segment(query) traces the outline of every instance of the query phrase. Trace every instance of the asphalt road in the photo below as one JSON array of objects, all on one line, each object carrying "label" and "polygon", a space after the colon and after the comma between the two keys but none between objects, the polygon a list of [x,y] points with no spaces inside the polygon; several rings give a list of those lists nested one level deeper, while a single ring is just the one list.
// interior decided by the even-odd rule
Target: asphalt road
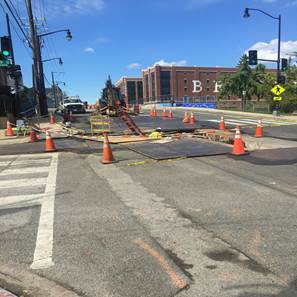
[{"label": "asphalt road", "polygon": [[[201,128],[218,128],[220,118],[225,114],[221,111],[213,112],[202,111],[194,112],[196,119],[195,125],[186,125],[182,122],[185,110],[176,109],[173,111],[174,117],[173,121],[168,119],[164,120],[162,117],[162,113],[160,110],[157,118],[153,119],[148,115],[148,111],[144,110],[140,116],[132,116],[132,118],[141,129],[145,131],[148,130],[152,130],[161,127],[165,131],[189,131]],[[287,140],[297,141],[297,124],[290,121],[284,120],[281,117],[276,119],[268,118],[263,119],[264,132],[264,136]],[[242,132],[250,135],[254,135],[259,117],[250,115],[235,115],[225,115],[226,129],[233,129],[239,124]],[[86,131],[90,131],[90,127],[88,119],[89,114],[83,115],[76,115],[73,125],[80,129],[85,129]],[[116,132],[121,131],[128,128],[117,118],[113,118],[112,130]]]},{"label": "asphalt road", "polygon": [[[164,297],[170,296],[191,297],[203,296],[234,297],[292,297],[297,295],[296,221],[297,203],[297,152],[295,148],[264,151],[237,158],[226,156],[207,157],[157,162],[117,145],[113,146],[114,157],[120,162],[110,165],[100,164],[102,144],[67,139],[57,141],[60,152],[52,154],[38,154],[41,144],[28,145],[25,152],[15,145],[0,145],[0,203],[0,267],[5,264],[16,264],[87,297],[95,296]],[[82,126],[86,125],[86,117],[76,117]]]}]

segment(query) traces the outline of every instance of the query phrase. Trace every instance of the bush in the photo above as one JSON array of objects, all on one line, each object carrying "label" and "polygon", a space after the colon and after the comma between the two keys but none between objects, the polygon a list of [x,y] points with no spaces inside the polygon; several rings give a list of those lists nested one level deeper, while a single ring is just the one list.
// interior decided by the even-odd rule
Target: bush
[{"label": "bush", "polygon": [[[285,100],[280,103],[280,111],[283,113],[292,113],[297,110],[297,101],[296,99],[294,100]],[[275,107],[275,104],[274,105]]]}]

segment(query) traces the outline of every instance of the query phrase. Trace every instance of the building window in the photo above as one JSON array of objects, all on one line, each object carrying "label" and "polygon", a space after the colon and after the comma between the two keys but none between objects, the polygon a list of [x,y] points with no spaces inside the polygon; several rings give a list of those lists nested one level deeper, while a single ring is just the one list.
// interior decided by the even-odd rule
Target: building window
[{"label": "building window", "polygon": [[136,91],[135,82],[133,81],[128,81],[127,84],[127,90],[128,104],[135,104],[136,102]]},{"label": "building window", "polygon": [[210,81],[208,78],[206,81],[207,85]]},{"label": "building window", "polygon": [[171,93],[171,75],[170,71],[161,71],[160,74],[160,80],[161,92],[161,96],[165,96],[168,95],[168,97]]},{"label": "building window", "polygon": [[152,94],[152,98],[155,98],[156,97],[155,86],[155,74],[153,71],[151,74],[151,86]]},{"label": "building window", "polygon": [[211,89],[208,87],[205,89],[208,91]]},{"label": "building window", "polygon": [[186,78],[184,79],[184,83],[186,86],[187,82],[188,82]]},{"label": "building window", "polygon": [[184,87],[184,92],[187,92],[188,88],[186,87]]},{"label": "building window", "polygon": [[142,81],[138,81],[137,84],[138,98],[139,99],[143,99],[143,85]]},{"label": "building window", "polygon": [[146,98],[149,98],[149,80],[148,75],[145,75],[145,79],[146,93]]}]

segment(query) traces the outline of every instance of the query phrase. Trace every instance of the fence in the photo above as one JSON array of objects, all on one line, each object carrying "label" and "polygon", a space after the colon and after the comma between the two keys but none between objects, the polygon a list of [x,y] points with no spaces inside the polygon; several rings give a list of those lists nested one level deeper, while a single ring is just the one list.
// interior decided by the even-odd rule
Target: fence
[{"label": "fence", "polygon": [[217,98],[213,96],[197,97],[188,97],[186,96],[182,98],[164,96],[162,97],[146,98],[143,100],[144,104],[156,104],[164,106],[170,106],[174,104],[174,106],[190,107],[220,109],[231,110],[252,112],[265,113],[270,113],[271,109],[270,104],[265,101],[252,101],[244,102],[240,99],[236,100],[217,100]]}]

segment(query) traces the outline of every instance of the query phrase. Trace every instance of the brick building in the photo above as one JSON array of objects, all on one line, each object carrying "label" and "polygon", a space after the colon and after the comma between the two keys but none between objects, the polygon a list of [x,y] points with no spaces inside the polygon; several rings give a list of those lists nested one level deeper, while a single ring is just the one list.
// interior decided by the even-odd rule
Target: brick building
[{"label": "brick building", "polygon": [[166,101],[172,98],[176,101],[190,101],[194,99],[204,99],[215,100],[219,94],[220,86],[219,79],[222,75],[235,72],[236,68],[206,67],[166,66],[158,66],[158,65],[142,71],[143,81],[143,86],[144,102],[151,101]]},{"label": "brick building", "polygon": [[116,83],[116,87],[120,88],[121,92],[124,97],[126,104],[129,105],[137,103],[142,103],[143,101],[143,80],[141,77],[137,78],[133,78],[123,77]]}]

